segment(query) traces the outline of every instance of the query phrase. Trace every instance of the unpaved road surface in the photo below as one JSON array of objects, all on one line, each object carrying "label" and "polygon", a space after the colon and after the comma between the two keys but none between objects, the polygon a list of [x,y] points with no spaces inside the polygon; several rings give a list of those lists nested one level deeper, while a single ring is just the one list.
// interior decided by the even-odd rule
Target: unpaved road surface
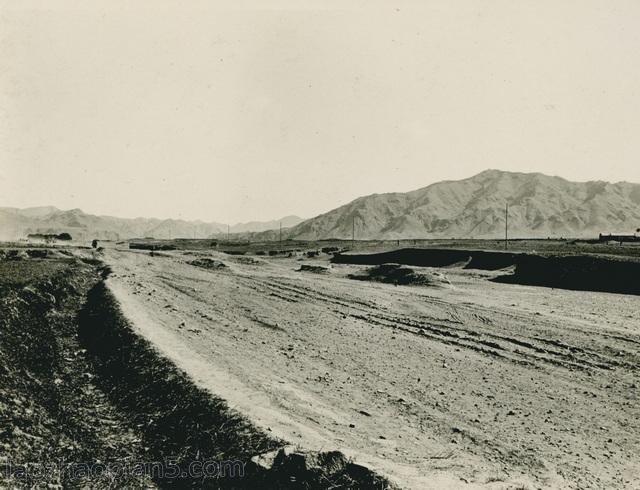
[{"label": "unpaved road surface", "polygon": [[640,407],[638,403],[640,348],[640,297],[501,284],[489,282],[487,272],[442,268],[452,284],[441,287],[410,287],[350,280],[346,276],[365,267],[336,264],[328,275],[294,271],[304,262],[291,258],[256,259],[253,265],[246,258],[213,253],[209,256],[225,263],[227,267],[209,270],[186,263],[198,257],[177,251],[153,256],[146,252],[107,250],[104,257],[115,271],[108,282],[137,328],[198,381],[275,435],[310,449],[340,449],[360,463],[371,466],[408,488],[640,488]]}]

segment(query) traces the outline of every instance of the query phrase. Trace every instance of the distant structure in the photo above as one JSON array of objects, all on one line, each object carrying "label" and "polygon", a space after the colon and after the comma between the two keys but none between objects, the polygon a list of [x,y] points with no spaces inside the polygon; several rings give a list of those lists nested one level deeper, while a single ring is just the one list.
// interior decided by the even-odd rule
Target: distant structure
[{"label": "distant structure", "polygon": [[129,241],[102,240],[98,239],[94,239],[92,242],[92,248],[113,249],[129,249]]},{"label": "distant structure", "polygon": [[619,233],[599,234],[599,242],[605,242],[612,241],[621,243],[624,242],[640,242],[640,228],[634,233]]}]

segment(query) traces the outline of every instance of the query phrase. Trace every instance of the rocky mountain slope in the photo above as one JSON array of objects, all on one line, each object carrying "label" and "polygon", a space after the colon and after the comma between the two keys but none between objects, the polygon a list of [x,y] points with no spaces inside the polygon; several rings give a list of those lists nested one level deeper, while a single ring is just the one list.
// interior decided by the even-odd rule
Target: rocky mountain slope
[{"label": "rocky mountain slope", "polygon": [[359,198],[345,205],[304,222],[287,231],[287,237],[300,239],[351,238],[353,228],[357,239],[436,238],[496,238],[504,236],[505,218],[505,204],[509,204],[509,232],[511,237],[579,237],[596,235],[601,232],[633,232],[640,227],[640,185],[625,182],[613,183],[598,181],[579,183],[537,173],[517,173],[494,170],[487,170],[470,178],[458,181],[444,181],[407,193],[376,194]]},{"label": "rocky mountain slope", "polygon": [[[143,218],[129,219],[88,214],[79,209],[61,210],[53,207],[21,208],[0,208],[0,240],[11,240],[25,237],[32,233],[54,233],[69,232],[75,240],[86,241],[94,238],[115,240],[133,238],[150,237],[163,239],[170,238],[206,238],[227,235],[227,224],[171,219]],[[229,228],[230,233],[255,232],[278,228],[280,220],[265,222],[240,223]],[[290,227],[302,221],[299,217],[289,216],[282,219],[283,227]]]}]

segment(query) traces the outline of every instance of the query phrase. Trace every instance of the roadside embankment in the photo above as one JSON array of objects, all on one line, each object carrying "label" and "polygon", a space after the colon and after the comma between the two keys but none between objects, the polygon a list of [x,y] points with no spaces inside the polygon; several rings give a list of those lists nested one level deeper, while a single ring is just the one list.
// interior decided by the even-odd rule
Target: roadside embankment
[{"label": "roadside embankment", "polygon": [[[144,473],[119,472],[127,462],[146,460],[146,452],[136,428],[96,385],[92,362],[78,339],[77,315],[84,303],[86,292],[101,280],[98,269],[79,260],[52,258],[56,254],[43,254],[38,257],[14,259],[8,253],[8,260],[0,260],[0,421],[0,488],[154,488],[153,481]],[[116,473],[107,470],[118,467]]]}]

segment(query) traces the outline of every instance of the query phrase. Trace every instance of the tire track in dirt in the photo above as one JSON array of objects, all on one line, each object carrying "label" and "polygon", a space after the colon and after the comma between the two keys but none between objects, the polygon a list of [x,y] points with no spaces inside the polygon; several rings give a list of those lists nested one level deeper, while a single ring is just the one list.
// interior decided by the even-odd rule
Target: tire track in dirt
[{"label": "tire track in dirt", "polygon": [[[454,305],[438,299],[425,296],[429,303],[444,309],[445,319],[421,315],[418,320],[389,315],[375,304],[351,297],[347,299],[326,293],[299,283],[293,283],[281,277],[271,276],[264,278],[249,277],[241,274],[233,274],[233,279],[252,291],[292,303],[296,303],[309,300],[334,306],[333,313],[344,315],[345,311],[334,308],[337,306],[346,310],[347,315],[363,321],[387,327],[396,327],[400,324],[411,328],[402,330],[436,341],[522,364],[538,365],[542,363],[569,369],[611,369],[615,367],[638,368],[636,363],[628,362],[587,349],[534,335],[526,337],[507,336],[490,331],[496,323],[527,322],[526,318],[513,314],[491,310],[495,318],[503,316],[503,321],[497,322],[479,313],[475,309],[483,310],[481,306],[468,304]],[[188,288],[175,285],[179,277],[159,276],[163,284],[184,294],[195,300],[205,303],[197,293]],[[217,309],[216,313],[226,317],[224,309]],[[260,321],[248,315],[254,321]]]},{"label": "tire track in dirt", "polygon": [[[363,284],[346,279],[339,269],[323,276],[293,272],[298,263],[275,260],[252,270],[234,266],[222,271],[206,271],[181,263],[160,262],[148,268],[146,260],[138,260],[137,280],[160,290],[156,298],[138,296],[147,307],[155,307],[167,300],[179,307],[181,316],[207,310],[219,324],[197,338],[185,331],[177,334],[193,349],[208,353],[213,339],[216,352],[211,361],[234,366],[261,390],[286,403],[277,408],[314,426],[320,424],[351,448],[366,448],[368,454],[383,454],[390,462],[408,462],[427,475],[438,465],[429,463],[429,455],[452,450],[457,454],[443,464],[449,471],[467,477],[469,464],[460,464],[476,457],[480,468],[502,468],[505,472],[535,475],[540,487],[570,487],[561,483],[576,482],[575,488],[608,488],[633,479],[623,472],[634,464],[634,388],[638,376],[624,369],[606,370],[589,363],[620,368],[634,355],[635,342],[611,338],[616,333],[633,340],[635,331],[622,320],[630,311],[612,319],[620,329],[597,325],[598,315],[592,314],[571,318],[571,310],[559,311],[559,299],[540,298],[525,289],[494,285],[489,291],[479,282],[467,285],[469,291]],[[314,396],[342,415],[338,418],[307,405]],[[565,294],[574,311],[589,304],[589,296]],[[490,474],[476,474],[473,481],[488,484]],[[178,313],[166,317],[174,329]],[[180,288],[159,282],[159,275]],[[362,407],[372,416],[357,415]],[[402,453],[391,453],[394,443]],[[599,312],[597,304],[588,311]],[[387,438],[379,443],[378,434]]]},{"label": "tire track in dirt", "polygon": [[[341,298],[298,284],[293,284],[280,278],[272,277],[261,281],[250,280],[244,284],[255,289],[254,284],[258,282],[275,297],[292,302],[302,301],[308,299],[358,312],[361,314],[346,313],[353,318],[387,327],[396,327],[400,324],[410,328],[404,331],[444,343],[473,350],[480,353],[522,364],[535,365],[540,362],[569,369],[588,369],[592,368],[607,369],[623,365],[620,361],[577,347],[558,342],[554,344],[538,337],[510,337],[490,332],[487,327],[494,325],[493,321],[474,312],[466,304],[461,308],[468,318],[477,319],[472,328],[461,326],[464,322],[460,313],[454,312],[452,324],[443,323],[442,319],[421,317],[420,321],[390,315],[384,312],[373,303]],[[451,311],[452,307],[451,303],[439,302]],[[520,322],[527,320],[514,315],[508,315]],[[566,350],[562,351],[551,348],[544,342]],[[343,310],[333,309],[336,314],[345,314]],[[538,341],[543,345],[535,345],[534,340]]]}]

